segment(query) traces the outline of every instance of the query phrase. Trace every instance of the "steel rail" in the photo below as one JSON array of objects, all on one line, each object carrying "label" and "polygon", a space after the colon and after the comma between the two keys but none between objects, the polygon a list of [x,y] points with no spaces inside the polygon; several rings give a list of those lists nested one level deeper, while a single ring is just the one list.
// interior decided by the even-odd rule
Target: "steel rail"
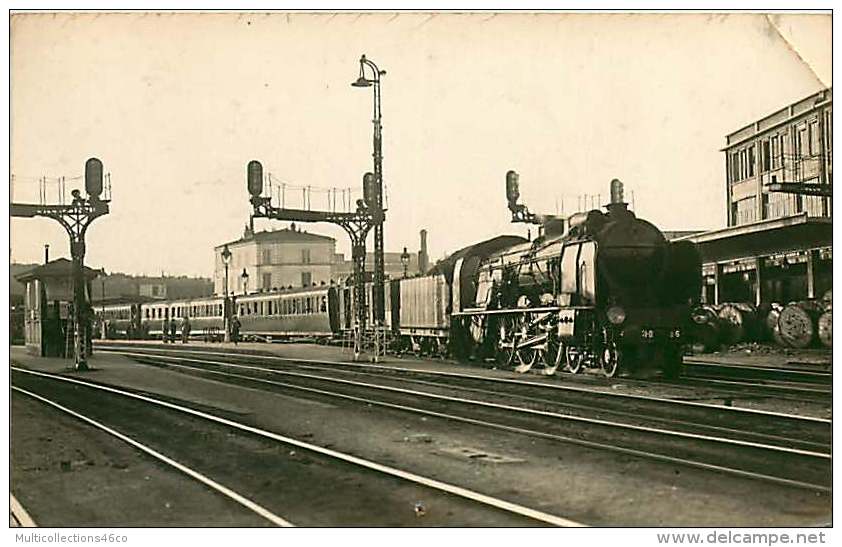
[{"label": "steel rail", "polygon": [[[548,405],[623,417],[628,416],[628,409],[621,410],[598,406],[598,401],[592,404],[572,403],[567,401],[542,398],[473,387],[462,386],[398,376],[393,376],[387,379],[405,383],[416,384],[440,389],[449,388],[454,388],[462,391],[500,397],[501,396],[517,399],[519,402]],[[708,423],[686,419],[671,418],[654,415],[634,416],[636,418],[648,421],[683,426],[696,429],[729,433],[739,436],[791,444],[820,449],[825,447],[824,443],[803,439],[795,439],[779,435],[768,433],[715,425]],[[313,365],[309,363],[298,365],[299,369],[335,372],[335,368],[328,365]],[[345,370],[339,371],[345,374],[355,374],[378,377],[376,372],[364,370]],[[149,355],[137,353],[133,355],[146,357]],[[132,355],[128,351],[123,355]],[[282,369],[269,369],[274,371]]]},{"label": "steel rail", "polygon": [[[603,443],[513,426],[420,408],[340,393],[240,374],[217,371],[195,366],[172,364],[165,364],[171,367],[182,368],[286,388],[388,408],[431,416],[538,437],[561,442],[650,459],[662,462],[676,464],[789,486],[816,491],[830,492],[832,488],[817,484],[791,479],[688,459],[676,457]],[[807,455],[830,460],[828,455],[782,448],[782,451],[793,452],[797,455]],[[183,358],[169,358],[187,361],[192,360]],[[250,368],[243,365],[234,365],[238,367]],[[155,356],[162,360],[168,357]],[[150,359],[148,355],[141,356]],[[779,448],[772,446],[772,450]]]},{"label": "steel rail", "polygon": [[26,510],[19,502],[14,495],[10,493],[10,514],[21,527],[37,527],[37,525]]},{"label": "steel rail", "polygon": [[[325,365],[338,366],[351,369],[355,368],[401,372],[467,379],[485,382],[529,386],[538,388],[581,393],[594,393],[602,396],[661,403],[668,405],[714,409],[726,412],[733,412],[806,421],[831,425],[831,420],[772,411],[738,407],[729,407],[693,401],[680,400],[590,389],[583,387],[556,384],[542,381],[508,378],[489,377],[475,374],[393,366],[380,364],[358,363],[313,359],[293,358],[237,352],[181,349],[173,350],[166,348],[141,348],[131,345],[121,345],[102,346],[98,350],[113,353],[140,353],[153,356],[160,355],[151,352],[187,353],[263,360],[285,362],[296,364],[308,364],[312,363]],[[678,387],[690,387],[678,384],[674,384]]]},{"label": "steel rail", "polygon": [[11,370],[22,373],[83,386],[131,398],[167,408],[285,444],[378,472],[479,503],[541,522],[562,527],[582,527],[586,525],[578,522],[487,495],[448,483],[419,475],[362,458],[295,439],[253,426],[166,401],[101,384],[88,382],[69,377],[12,366]]},{"label": "steel rail", "polygon": [[161,356],[159,358],[212,364],[236,368],[335,383],[422,397],[449,402],[454,402],[508,411],[583,423],[685,438],[695,440],[706,441],[781,452],[796,455],[830,460],[830,454],[726,438],[636,425],[546,411],[459,397],[441,395],[428,392],[343,379],[268,368],[215,361],[193,359],[181,357]]},{"label": "steel rail", "polygon": [[132,438],[97,421],[34,392],[12,385],[13,390],[45,403],[114,437],[121,440],[135,448],[172,467],[225,496],[276,525],[282,527],[294,527],[292,523],[268,510],[257,503],[193,469],[155,450]]},{"label": "steel rail", "polygon": [[811,376],[821,378],[832,378],[832,370],[825,368],[821,370],[813,369],[770,366],[758,366],[701,360],[691,358],[685,358],[683,365],[687,368],[698,368],[699,370],[720,368],[724,370],[742,371],[754,374],[762,373],[790,375],[794,377],[802,376],[807,377]]},{"label": "steel rail", "polygon": [[[778,392],[779,396],[787,396],[791,397],[801,395],[812,395],[824,397],[828,397],[832,396],[832,387],[829,383],[826,389],[822,387],[808,387],[816,384],[782,383],[765,383],[752,379],[730,378],[699,376],[688,376],[683,378],[689,386],[692,381],[700,384],[725,385],[726,389],[739,388],[754,389],[759,391]],[[662,382],[671,385],[683,385],[679,382]]]}]

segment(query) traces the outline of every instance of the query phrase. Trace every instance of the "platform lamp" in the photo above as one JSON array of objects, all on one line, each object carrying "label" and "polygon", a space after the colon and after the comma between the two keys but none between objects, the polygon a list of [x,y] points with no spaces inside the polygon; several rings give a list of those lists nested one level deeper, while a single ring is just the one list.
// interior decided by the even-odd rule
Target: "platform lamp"
[{"label": "platform lamp", "polygon": [[[373,91],[373,156],[374,178],[373,191],[369,193],[373,199],[374,203],[366,203],[375,214],[374,233],[374,283],[372,294],[374,303],[375,321],[378,326],[382,326],[385,317],[384,312],[384,242],[383,223],[384,219],[383,186],[382,145],[381,85],[381,76],[385,75],[387,71],[381,69],[363,54],[359,61],[359,77],[350,85],[356,88],[366,88],[371,87]],[[366,71],[372,74],[370,78],[366,75]]]},{"label": "platform lamp", "polygon": [[100,328],[102,329],[101,336],[103,340],[107,339],[106,327],[105,314],[105,300],[106,296],[105,289],[105,279],[107,275],[106,271],[103,267],[100,271],[101,281],[101,302],[102,314],[100,324]]},{"label": "platform lamp", "polygon": [[224,338],[224,342],[230,342],[230,326],[229,315],[230,311],[228,281],[228,271],[232,255],[226,243],[221,252],[221,256],[224,266],[224,284],[223,288],[224,294],[224,307],[223,316]]},{"label": "platform lamp", "polygon": [[407,250],[407,247],[403,247],[403,253],[399,256],[403,267],[403,277],[406,278],[408,273],[408,267],[410,259],[410,256]]}]

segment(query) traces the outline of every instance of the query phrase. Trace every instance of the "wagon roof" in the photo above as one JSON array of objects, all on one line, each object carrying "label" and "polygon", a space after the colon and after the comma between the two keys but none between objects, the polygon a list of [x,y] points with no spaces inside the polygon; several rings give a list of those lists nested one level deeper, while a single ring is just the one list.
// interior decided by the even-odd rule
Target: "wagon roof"
[{"label": "wagon roof", "polygon": [[450,278],[457,259],[467,256],[478,256],[483,257],[505,248],[524,243],[528,243],[528,240],[520,236],[506,235],[501,235],[463,248],[453,253],[435,264],[428,273],[435,274],[443,274]]}]

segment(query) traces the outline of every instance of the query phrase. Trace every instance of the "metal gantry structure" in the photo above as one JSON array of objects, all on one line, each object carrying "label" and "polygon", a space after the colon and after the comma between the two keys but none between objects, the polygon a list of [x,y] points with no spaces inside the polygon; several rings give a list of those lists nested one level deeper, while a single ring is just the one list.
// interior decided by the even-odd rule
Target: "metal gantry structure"
[{"label": "metal gantry structure", "polygon": [[[373,194],[377,192],[373,184],[374,178],[373,173],[366,173],[363,178],[365,199],[357,200],[356,210],[349,212],[317,211],[276,207],[271,204],[271,197],[263,197],[263,169],[259,161],[253,160],[248,163],[247,171],[248,189],[253,210],[251,218],[264,218],[278,220],[304,222],[326,222],[341,226],[346,232],[351,240],[353,264],[353,284],[355,308],[354,348],[355,358],[362,353],[364,346],[364,335],[368,329],[367,320],[368,310],[365,286],[366,239],[369,232],[378,222],[382,224],[383,212],[377,205],[377,201]],[[381,347],[375,343],[373,358],[377,360],[381,352]]]},{"label": "metal gantry structure", "polygon": [[[354,349],[356,359],[365,347],[364,337],[368,329],[368,305],[365,287],[366,240],[370,231],[374,231],[374,264],[372,298],[374,323],[373,328],[374,336],[373,359],[378,360],[383,349],[380,338],[385,320],[384,255],[383,225],[385,218],[383,191],[382,146],[382,128],[380,78],[386,74],[364,55],[359,60],[360,68],[359,77],[351,85],[355,87],[373,87],[373,172],[366,172],[363,177],[363,199],[357,200],[355,209],[343,212],[300,209],[273,206],[271,196],[263,196],[263,169],[260,161],[252,160],[247,167],[247,184],[253,209],[251,217],[300,222],[326,222],[341,226],[347,233],[351,241],[353,267],[353,284],[355,308]],[[366,76],[371,71],[371,77]]]},{"label": "metal gantry structure", "polygon": [[85,190],[88,195],[86,199],[77,188],[71,191],[72,199],[71,204],[34,204],[14,203],[10,204],[10,216],[15,217],[44,217],[56,220],[65,228],[69,237],[72,262],[73,311],[74,358],[76,370],[87,370],[87,342],[88,304],[84,289],[85,285],[83,270],[86,250],[85,234],[92,221],[99,217],[109,213],[109,199],[102,199],[103,187],[103,164],[98,158],[89,158],[85,165]]}]

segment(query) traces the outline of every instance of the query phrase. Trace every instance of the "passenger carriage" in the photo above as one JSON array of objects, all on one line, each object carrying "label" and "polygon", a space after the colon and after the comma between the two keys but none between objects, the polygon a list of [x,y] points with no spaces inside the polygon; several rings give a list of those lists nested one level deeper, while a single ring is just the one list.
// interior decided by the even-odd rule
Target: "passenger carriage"
[{"label": "passenger carriage", "polygon": [[331,286],[322,286],[237,296],[235,303],[235,312],[240,322],[240,337],[268,341],[279,338],[329,338],[340,332],[338,290]]}]

